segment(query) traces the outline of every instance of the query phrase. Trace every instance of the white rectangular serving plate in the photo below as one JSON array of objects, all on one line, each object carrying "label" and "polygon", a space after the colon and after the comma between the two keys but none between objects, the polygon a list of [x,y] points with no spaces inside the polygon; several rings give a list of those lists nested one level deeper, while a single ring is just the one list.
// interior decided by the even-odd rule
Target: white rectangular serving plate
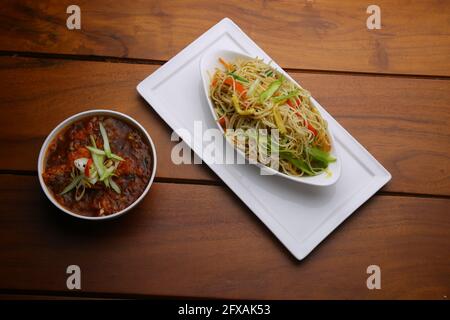
[{"label": "white rectangular serving plate", "polygon": [[[390,173],[333,118],[314,99],[313,101],[327,121],[336,141],[336,146],[342,165],[341,177],[335,185],[328,187],[320,187],[303,185],[278,176],[260,175],[260,171],[255,165],[229,164],[215,164],[208,161],[207,164],[277,237],[297,259],[302,260],[327,236],[350,215],[391,179]],[[175,131],[183,129],[179,136],[202,158],[202,149],[205,144],[199,135],[194,133],[194,121],[202,121],[202,133],[209,128],[218,129],[210,111],[202,86],[199,63],[202,54],[208,50],[225,49],[240,51],[248,55],[271,60],[269,56],[260,48],[230,19],[225,18],[202,35],[138,85],[137,90],[151,106],[168,124]],[[232,148],[224,142],[225,148]]]}]

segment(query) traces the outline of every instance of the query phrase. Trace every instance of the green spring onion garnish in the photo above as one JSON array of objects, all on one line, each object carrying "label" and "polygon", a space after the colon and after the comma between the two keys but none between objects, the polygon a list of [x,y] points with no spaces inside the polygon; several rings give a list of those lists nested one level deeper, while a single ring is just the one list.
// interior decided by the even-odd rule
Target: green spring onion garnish
[{"label": "green spring onion garnish", "polygon": [[111,150],[107,133],[104,126],[100,121],[99,126],[103,142],[103,150],[97,148],[94,136],[90,135],[91,146],[86,146],[91,155],[91,159],[85,158],[79,158],[74,161],[74,165],[78,170],[73,169],[71,174],[72,180],[63,190],[60,194],[61,195],[65,194],[75,189],[75,198],[77,201],[81,200],[85,193],[85,188],[91,188],[98,182],[103,182],[107,188],[112,188],[116,193],[120,194],[121,190],[117,183],[112,179],[119,164],[124,159],[118,155],[114,154]]}]

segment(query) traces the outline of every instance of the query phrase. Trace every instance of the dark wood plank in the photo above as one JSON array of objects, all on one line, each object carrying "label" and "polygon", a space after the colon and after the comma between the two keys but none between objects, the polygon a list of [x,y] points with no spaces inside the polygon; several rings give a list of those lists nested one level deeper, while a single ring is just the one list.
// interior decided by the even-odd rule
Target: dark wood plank
[{"label": "dark wood plank", "polygon": [[109,1],[105,0],[77,2],[82,11],[82,30],[70,32],[66,27],[66,8],[74,1],[48,1],[10,0],[3,3],[0,25],[4,26],[0,35],[0,50],[28,51],[124,57],[167,60],[217,22],[226,16],[230,17],[283,67],[313,69],[435,75],[450,76],[450,38],[448,32],[450,25],[450,1],[396,1],[380,0],[375,3],[381,7],[382,30],[368,30],[366,26],[367,8],[370,2],[359,0],[336,1],[332,0],[316,1],[245,1],[233,0],[211,1],[206,0],[170,1]]},{"label": "dark wood plank", "polygon": [[312,93],[327,110],[367,149],[391,172],[393,179],[383,190],[390,191],[450,195],[450,80],[429,80],[380,77],[322,75],[302,74],[295,77],[305,87],[310,89]]},{"label": "dark wood plank", "polygon": [[[36,177],[0,175],[0,201],[2,208],[0,219],[0,289],[23,290],[65,291],[66,267],[72,264],[80,265],[82,272],[82,288],[83,292],[189,296],[233,298],[263,298],[292,299],[315,298],[352,299],[384,298],[441,299],[450,294],[450,261],[448,253],[450,234],[449,200],[405,197],[375,196],[343,224],[302,262],[296,261],[254,215],[222,186],[208,186],[156,183],[141,205],[127,215],[113,221],[98,223],[81,222],[56,210],[41,192]],[[366,268],[373,264],[380,265],[382,272],[382,290],[369,291],[366,286]]]},{"label": "dark wood plank", "polygon": [[[2,57],[0,61],[0,76],[4,83],[0,88],[1,114],[0,121],[0,170],[35,170],[38,153],[44,139],[54,126],[68,116],[83,110],[98,108],[110,108],[124,112],[138,119],[147,129],[155,141],[158,153],[158,178],[218,180],[205,166],[193,165],[175,166],[170,159],[170,152],[175,143],[170,141],[171,131],[136,92],[136,84],[155,70],[157,66],[143,65]],[[450,92],[450,81],[383,77],[294,73],[294,77],[316,97],[328,111],[376,157],[393,174],[393,179],[384,190],[389,191],[450,195],[450,114],[449,110]]]},{"label": "dark wood plank", "polygon": [[75,62],[60,60],[4,59],[0,70],[8,77],[0,89],[1,109],[4,113],[0,120],[0,133],[17,132],[17,135],[9,134],[0,138],[3,150],[0,154],[14,154],[22,156],[7,156],[0,168],[18,170],[36,170],[36,161],[41,145],[50,131],[65,118],[80,111],[92,109],[110,109],[123,112],[137,119],[148,131],[156,145],[158,160],[158,177],[162,178],[169,177],[181,179],[214,179],[211,173],[200,166],[186,165],[174,166],[170,160],[170,152],[175,143],[170,141],[171,130],[145,102],[136,91],[136,85],[157,67],[145,65]]}]

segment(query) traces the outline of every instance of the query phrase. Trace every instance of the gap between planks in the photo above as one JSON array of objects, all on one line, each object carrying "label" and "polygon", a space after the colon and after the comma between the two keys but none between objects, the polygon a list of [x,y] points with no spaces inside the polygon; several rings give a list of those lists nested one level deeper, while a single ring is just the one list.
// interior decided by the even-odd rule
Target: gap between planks
[{"label": "gap between planks", "polygon": [[[61,54],[38,52],[10,51],[0,50],[0,57],[16,57],[27,58],[50,59],[55,59],[77,61],[104,62],[115,63],[141,64],[148,65],[162,65],[168,61],[162,60],[136,58],[122,57],[74,54]],[[323,74],[340,75],[365,76],[399,78],[416,79],[441,80],[450,80],[450,76],[409,74],[384,73],[351,71],[329,70],[312,69],[290,68],[282,68],[289,73],[300,73]]]},{"label": "gap between planks", "polygon": [[[226,186],[226,184],[220,180],[191,179],[176,178],[164,177],[155,177],[154,181],[155,183],[174,184],[189,184],[194,185],[217,186]],[[400,192],[386,191],[380,190],[374,194],[380,196],[407,197],[419,198],[434,199],[445,199],[450,200],[450,195],[434,194],[420,193]],[[10,170],[0,169],[0,176],[3,175],[31,176],[37,176],[37,172],[30,170]]]}]

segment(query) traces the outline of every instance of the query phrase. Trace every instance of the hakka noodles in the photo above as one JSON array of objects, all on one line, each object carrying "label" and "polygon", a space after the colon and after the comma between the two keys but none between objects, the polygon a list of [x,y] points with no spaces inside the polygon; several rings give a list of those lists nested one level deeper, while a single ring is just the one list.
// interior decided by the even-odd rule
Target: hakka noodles
[{"label": "hakka noodles", "polygon": [[[291,176],[312,176],[317,175],[325,171],[330,163],[337,160],[330,154],[331,146],[331,140],[327,128],[327,123],[311,102],[309,92],[286,78],[279,72],[259,59],[238,59],[233,62],[228,62],[223,59],[218,58],[224,68],[217,68],[212,76],[209,93],[219,123],[225,131],[226,136],[235,143],[240,132],[250,129],[278,129],[279,137],[278,145],[279,159],[279,171]],[[250,149],[244,145],[243,151],[247,157]],[[265,147],[270,148],[270,144]]]}]

